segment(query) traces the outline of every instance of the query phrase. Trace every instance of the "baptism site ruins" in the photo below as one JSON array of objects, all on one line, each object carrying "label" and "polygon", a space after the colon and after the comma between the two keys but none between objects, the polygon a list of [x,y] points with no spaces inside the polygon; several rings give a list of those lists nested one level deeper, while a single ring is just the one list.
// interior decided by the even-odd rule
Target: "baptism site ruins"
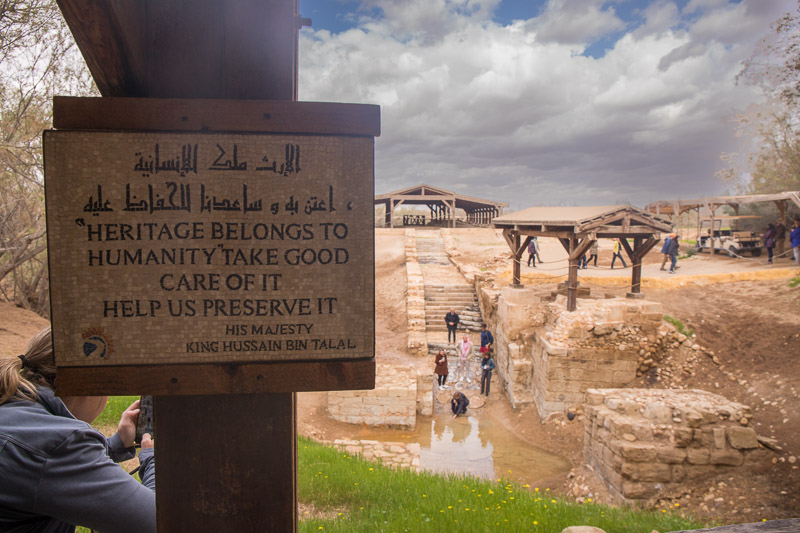
[{"label": "baptism site ruins", "polygon": [[[298,434],[342,451],[395,469],[510,481],[584,505],[603,504],[683,513],[709,522],[794,524],[800,504],[800,431],[797,360],[800,350],[800,307],[796,284],[800,270],[787,253],[768,264],[755,254],[707,253],[696,245],[703,230],[681,222],[684,208],[677,203],[654,204],[642,209],[630,206],[536,207],[504,214],[505,205],[425,185],[375,197],[375,388],[297,393]],[[2,350],[16,354],[46,320],[3,302]],[[764,198],[720,197],[713,201],[734,205]],[[791,213],[797,194],[778,197],[778,204]],[[292,328],[310,330],[301,312]],[[678,254],[665,251],[670,240],[679,243]],[[315,516],[300,504],[300,517]]]},{"label": "baptism site ruins", "polygon": [[[437,124],[437,141],[398,150],[405,175],[376,157],[376,139],[386,130],[386,154],[421,132],[416,122],[437,122],[435,97],[472,130],[516,112],[521,101],[496,102],[470,96],[528,68],[538,84],[569,93],[598,74],[555,86],[550,73],[515,62],[516,51],[460,89],[447,85],[430,94],[426,83],[463,77],[457,60],[426,67],[403,47],[423,38],[404,32],[384,57],[370,56],[355,41],[374,42],[384,30],[371,16],[396,11],[438,31],[450,21],[430,14],[444,9],[469,19],[462,36],[442,38],[458,57],[475,53],[464,44],[501,2],[317,2],[311,11],[360,25],[298,39],[311,20],[300,15],[298,0],[110,2],[50,0],[0,3],[3,97],[0,196],[0,531],[245,532],[389,532],[680,533],[691,530],[737,533],[800,532],[800,197],[797,187],[797,115],[752,130],[792,130],[792,172],[779,169],[769,188],[736,189],[747,194],[695,198],[667,197],[646,205],[571,205],[600,190],[603,197],[628,194],[608,182],[620,167],[607,167],[576,138],[568,141],[591,165],[591,185],[574,195],[560,173],[540,178],[512,158],[502,161],[490,143],[441,150],[441,138],[453,145],[474,134]],[[622,99],[626,112],[681,124],[682,104],[648,109],[626,93],[640,82],[623,75],[597,102]],[[724,35],[737,33],[735,9],[761,9],[769,2],[649,2],[664,14],[678,5],[697,28],[698,11],[731,4]],[[562,116],[551,122],[524,118],[497,142],[513,144],[534,162],[543,156],[516,137],[524,129],[546,137],[561,129]],[[583,4],[580,25],[602,12],[642,11],[621,1],[573,2],[530,2],[542,11]],[[699,44],[689,40],[657,60],[652,74],[695,61]],[[549,51],[560,48],[533,23],[515,19],[505,30]],[[660,194],[645,181],[698,177],[677,167],[634,176],[644,194]],[[485,167],[452,166],[445,158],[484,150]],[[736,82],[769,77],[746,70],[780,61],[765,54],[746,63]],[[573,58],[585,66],[600,60],[571,50],[569,58],[552,55],[556,71]],[[800,71],[800,37],[787,49],[794,84]],[[551,107],[530,87],[519,90],[527,107]],[[668,162],[687,155],[646,134]],[[420,112],[412,117],[398,95],[402,79]],[[681,93],[697,91],[698,82],[669,70]],[[339,59],[319,54],[327,41],[342,43]],[[570,101],[581,128],[595,120]],[[375,187],[412,181],[431,181],[386,192]],[[800,29],[800,11],[776,27]],[[648,170],[659,164],[649,152],[636,155]],[[340,102],[355,94],[386,104]],[[386,88],[368,87],[363,77],[385,78]],[[527,194],[541,183],[554,184],[537,199]],[[514,197],[514,207],[490,197],[500,191]],[[791,110],[800,98],[800,82],[789,92]],[[616,39],[636,44],[641,28]],[[692,100],[691,109],[708,107],[709,96]],[[720,39],[709,51],[739,47]],[[491,186],[470,192],[469,183],[492,181]],[[299,91],[300,65],[311,72]],[[736,100],[720,95],[720,109]]]}]

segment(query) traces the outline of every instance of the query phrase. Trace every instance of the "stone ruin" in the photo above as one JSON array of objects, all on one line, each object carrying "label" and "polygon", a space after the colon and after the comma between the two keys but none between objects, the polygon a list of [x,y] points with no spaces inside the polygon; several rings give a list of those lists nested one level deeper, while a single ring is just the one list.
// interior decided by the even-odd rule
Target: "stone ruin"
[{"label": "stone ruin", "polygon": [[673,342],[674,328],[662,322],[662,308],[660,303],[639,299],[579,299],[576,312],[567,312],[565,296],[537,293],[532,289],[505,287],[498,292],[483,287],[480,292],[484,317],[494,331],[496,340],[496,366],[505,383],[506,392],[514,408],[534,402],[542,419],[584,402],[585,391],[591,388],[612,388],[623,387],[651,368]]},{"label": "stone ruin", "polygon": [[604,482],[617,503],[645,503],[661,491],[679,486],[684,481],[709,477],[746,465],[765,462],[772,453],[764,446],[771,446],[771,439],[759,437],[749,425],[751,414],[749,407],[701,390],[635,389],[590,389],[586,391],[584,454],[585,461]]},{"label": "stone ruin", "polygon": [[[330,417],[336,420],[353,424],[364,424],[370,426],[386,426],[402,428],[413,428],[416,423],[418,380],[417,371],[405,365],[379,364],[377,366],[375,390],[328,391],[328,412]],[[424,382],[429,383],[428,376],[425,376]],[[432,410],[432,405],[423,406]],[[432,395],[428,394],[431,398],[427,401],[432,403]]]}]

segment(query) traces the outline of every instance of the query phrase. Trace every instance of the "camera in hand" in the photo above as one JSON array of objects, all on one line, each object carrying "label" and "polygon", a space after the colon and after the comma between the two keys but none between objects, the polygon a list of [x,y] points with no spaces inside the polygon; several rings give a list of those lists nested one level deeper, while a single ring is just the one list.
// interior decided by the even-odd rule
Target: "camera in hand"
[{"label": "camera in hand", "polygon": [[141,444],[142,436],[146,433],[150,434],[152,438],[155,438],[154,431],[154,419],[153,396],[149,395],[143,395],[140,399],[138,419],[137,418],[135,441],[136,444]]}]

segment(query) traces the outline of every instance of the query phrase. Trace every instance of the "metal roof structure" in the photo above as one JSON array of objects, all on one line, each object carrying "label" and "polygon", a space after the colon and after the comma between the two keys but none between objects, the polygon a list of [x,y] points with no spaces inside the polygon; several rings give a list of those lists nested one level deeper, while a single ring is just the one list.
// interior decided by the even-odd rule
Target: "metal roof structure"
[{"label": "metal roof structure", "polygon": [[[697,210],[697,234],[701,233],[701,209],[705,208],[711,215],[705,219],[710,220],[713,227],[714,221],[724,217],[716,215],[716,210],[723,206],[731,206],[738,218],[740,205],[774,202],[779,210],[781,220],[786,220],[786,215],[789,202],[793,202],[796,206],[800,207],[800,191],[787,191],[782,193],[747,195],[717,196],[686,200],[659,201],[648,204],[645,208],[648,212],[663,215],[679,216],[685,212]],[[712,245],[709,251],[712,258],[715,254],[715,249]]]},{"label": "metal roof structure", "polygon": [[648,204],[644,209],[652,213],[666,215],[679,215],[687,211],[698,210],[704,207],[713,213],[718,208],[725,205],[733,207],[738,215],[738,206],[745,204],[775,202],[783,218],[789,201],[800,207],[800,191],[788,191],[783,193],[747,195],[719,196],[685,200],[659,201]]},{"label": "metal roof structure", "polygon": [[460,194],[445,189],[423,184],[375,196],[374,205],[384,205],[386,209],[385,222],[387,226],[394,227],[392,217],[395,209],[401,205],[427,205],[431,212],[431,220],[449,220],[452,227],[455,227],[455,209],[461,209],[466,212],[468,221],[477,225],[489,225],[494,218],[502,213],[504,208],[508,208],[508,203],[492,201]]},{"label": "metal roof structure", "polygon": [[[534,236],[556,237],[569,254],[569,273],[567,283],[567,310],[574,311],[577,307],[577,273],[580,259],[598,238],[617,238],[633,264],[631,294],[639,294],[641,290],[641,267],[642,259],[660,239],[660,234],[673,231],[669,220],[629,205],[608,206],[548,207],[533,207],[498,217],[492,221],[493,227],[503,230],[503,235],[513,254],[513,286],[520,286],[520,258]],[[628,241],[629,237],[633,239],[633,248]]]}]

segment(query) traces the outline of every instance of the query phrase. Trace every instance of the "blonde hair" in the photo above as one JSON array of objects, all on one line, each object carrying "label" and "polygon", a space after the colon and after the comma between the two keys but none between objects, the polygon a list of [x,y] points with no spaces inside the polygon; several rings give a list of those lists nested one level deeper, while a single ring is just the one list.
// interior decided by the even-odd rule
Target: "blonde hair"
[{"label": "blonde hair", "polygon": [[19,356],[3,357],[0,361],[0,406],[12,399],[35,401],[38,397],[37,386],[53,387],[56,370],[53,354],[50,326],[40,331],[31,339],[23,356],[25,361],[25,365],[23,369],[23,359]]}]

